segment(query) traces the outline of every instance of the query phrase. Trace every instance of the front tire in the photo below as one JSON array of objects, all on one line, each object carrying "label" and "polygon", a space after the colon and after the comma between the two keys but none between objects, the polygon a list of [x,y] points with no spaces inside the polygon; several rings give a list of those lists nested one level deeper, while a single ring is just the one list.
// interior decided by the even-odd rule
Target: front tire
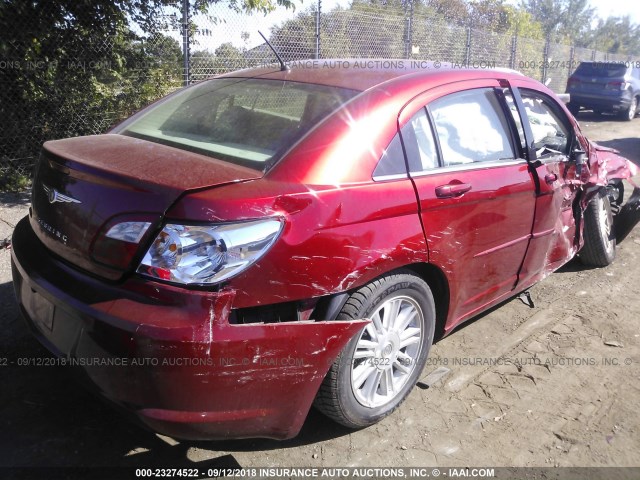
[{"label": "front tire", "polygon": [[613,217],[609,198],[605,189],[601,189],[589,203],[584,213],[584,245],[579,254],[580,260],[586,265],[598,267],[603,267],[612,263],[615,258],[616,252],[616,238],[613,226]]},{"label": "front tire", "polygon": [[404,272],[385,276],[361,288],[350,296],[337,318],[339,320],[369,318],[373,321],[365,327],[347,344],[330,369],[321,386],[314,404],[320,411],[335,421],[350,428],[359,428],[374,424],[390,414],[403,402],[415,384],[426,362],[435,331],[435,306],[432,294],[427,284],[413,273]]}]

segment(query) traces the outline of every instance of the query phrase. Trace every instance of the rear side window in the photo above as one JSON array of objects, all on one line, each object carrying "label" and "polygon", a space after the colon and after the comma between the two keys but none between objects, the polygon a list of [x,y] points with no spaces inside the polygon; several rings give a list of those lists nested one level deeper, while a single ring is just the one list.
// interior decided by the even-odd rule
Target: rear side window
[{"label": "rear side window", "polygon": [[561,112],[559,107],[554,107],[553,100],[546,98],[542,95],[533,91],[521,89],[522,98],[526,112],[526,116],[531,128],[533,135],[533,141],[537,157],[542,158],[559,154],[568,154],[570,149],[568,121]]},{"label": "rear side window", "polygon": [[406,175],[406,169],[403,149],[400,137],[397,133],[383,153],[373,174],[374,179],[387,176]]},{"label": "rear side window", "polygon": [[504,116],[497,97],[491,88],[459,92],[445,96],[431,103],[429,107],[433,117],[442,153],[443,166],[447,167],[477,162],[488,162],[514,158],[514,152],[511,144],[508,124]]},{"label": "rear side window", "polygon": [[439,166],[437,148],[426,110],[422,108],[415,114],[407,124],[403,127],[402,132],[403,137],[406,141],[406,146],[410,172],[415,173],[431,170]]},{"label": "rear side window", "polygon": [[[410,173],[419,173],[439,167],[437,147],[425,108],[421,108],[401,129],[401,136],[404,143]],[[401,175],[406,176],[406,168],[400,135],[396,134],[382,156],[374,172],[373,178],[394,175]]]}]

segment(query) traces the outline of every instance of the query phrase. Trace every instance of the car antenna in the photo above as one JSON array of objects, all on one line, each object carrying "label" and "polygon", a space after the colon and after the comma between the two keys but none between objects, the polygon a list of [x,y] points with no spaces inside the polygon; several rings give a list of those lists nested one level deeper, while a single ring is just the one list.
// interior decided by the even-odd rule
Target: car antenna
[{"label": "car antenna", "polygon": [[283,60],[281,56],[280,56],[278,52],[267,39],[262,33],[261,31],[257,31],[264,40],[269,47],[273,52],[277,58],[279,62],[281,67],[280,70],[283,71],[290,71],[290,69]]}]

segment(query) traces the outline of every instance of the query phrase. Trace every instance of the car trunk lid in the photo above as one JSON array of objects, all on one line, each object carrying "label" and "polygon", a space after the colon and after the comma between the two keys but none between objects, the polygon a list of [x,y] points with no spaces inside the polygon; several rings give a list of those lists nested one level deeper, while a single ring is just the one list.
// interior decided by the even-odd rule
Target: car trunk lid
[{"label": "car trunk lid", "polygon": [[136,244],[122,251],[128,257],[111,263],[96,257],[94,250],[96,240],[105,233],[108,227],[120,221],[148,221],[153,225],[148,231],[147,236],[157,227],[165,211],[186,191],[260,178],[262,172],[199,154],[122,135],[110,134],[53,141],[45,143],[34,181],[32,200],[31,224],[41,241],[55,254],[83,269],[112,280],[118,280],[131,264],[138,251]]}]

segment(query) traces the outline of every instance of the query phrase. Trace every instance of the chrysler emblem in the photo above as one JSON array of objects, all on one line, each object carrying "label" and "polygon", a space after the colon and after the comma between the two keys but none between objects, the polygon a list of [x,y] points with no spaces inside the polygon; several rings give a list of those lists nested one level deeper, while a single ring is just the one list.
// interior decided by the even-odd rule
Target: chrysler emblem
[{"label": "chrysler emblem", "polygon": [[43,184],[43,188],[46,193],[48,197],[49,203],[61,202],[62,203],[82,203],[82,202],[69,196],[62,194],[55,189],[49,187]]}]

